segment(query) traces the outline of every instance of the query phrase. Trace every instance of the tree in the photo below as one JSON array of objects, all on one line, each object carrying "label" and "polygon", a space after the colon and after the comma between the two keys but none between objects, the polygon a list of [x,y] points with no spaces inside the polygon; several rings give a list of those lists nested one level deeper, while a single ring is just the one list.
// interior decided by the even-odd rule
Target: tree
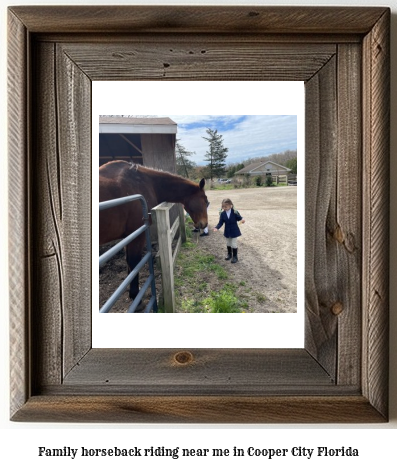
[{"label": "tree", "polygon": [[227,157],[228,148],[223,146],[223,140],[222,135],[218,134],[218,131],[207,128],[206,131],[209,137],[203,137],[203,139],[207,140],[209,144],[209,150],[206,152],[204,160],[210,162],[207,166],[209,169],[210,178],[211,180],[215,177],[219,177],[223,175],[225,171],[226,166],[225,161]]},{"label": "tree", "polygon": [[272,186],[273,186],[273,180],[271,175],[267,175],[266,177],[265,186],[269,187]]},{"label": "tree", "polygon": [[196,176],[201,179],[202,178],[206,179],[206,180],[210,179],[210,170],[208,166],[200,166],[198,167],[197,168],[197,174]]},{"label": "tree", "polygon": [[189,177],[189,172],[192,173],[192,171],[196,165],[194,162],[189,159],[195,152],[188,151],[177,139],[176,144],[176,170],[179,175],[186,177],[186,178],[191,178],[191,174]]},{"label": "tree", "polygon": [[290,168],[292,174],[297,174],[297,158],[293,158],[293,159],[287,161],[286,163],[286,167]]},{"label": "tree", "polygon": [[235,173],[243,168],[244,168],[245,165],[242,163],[239,164],[229,165],[226,169],[227,172],[226,175],[227,178],[231,178],[234,177]]}]

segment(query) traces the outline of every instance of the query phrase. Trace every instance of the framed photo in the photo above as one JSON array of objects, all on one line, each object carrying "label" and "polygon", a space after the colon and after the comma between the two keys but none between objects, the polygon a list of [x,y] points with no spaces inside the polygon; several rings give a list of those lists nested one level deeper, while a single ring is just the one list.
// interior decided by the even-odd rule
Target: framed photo
[{"label": "framed photo", "polygon": [[[97,6],[27,7],[9,7],[9,124],[10,252],[11,420],[48,422],[251,423],[367,423],[388,421],[389,73],[389,9],[381,7],[173,7]],[[246,81],[248,94],[250,81],[304,81],[305,92],[305,347],[290,349],[242,348],[191,348],[182,338],[176,348],[92,348],[91,333],[91,114],[92,82],[100,80],[131,81]],[[192,316],[192,329],[201,318]]]},{"label": "framed photo", "polygon": [[[169,348],[180,344],[180,339],[191,348],[280,348],[303,347],[304,325],[304,83],[300,81],[256,81],[250,83],[250,93],[255,99],[247,97],[247,81],[97,81],[92,83],[92,118],[93,128],[92,155],[99,157],[102,170],[120,164],[111,160],[126,159],[128,168],[132,159],[142,159],[143,165],[158,168],[174,166],[182,147],[191,151],[192,167],[185,173],[179,164],[179,174],[197,183],[206,176],[205,193],[210,203],[208,209],[209,237],[202,239],[203,232],[192,232],[179,253],[174,270],[174,286],[166,288],[173,293],[175,306],[167,310],[164,301],[162,280],[172,278],[155,263],[158,298],[162,304],[158,313],[147,314],[140,312],[133,315],[127,311],[132,302],[127,287],[109,309],[100,309],[127,277],[126,253],[122,250],[98,271],[98,251],[101,255],[112,243],[99,247],[99,213],[97,209],[99,199],[98,158],[92,159],[92,316],[92,347],[97,348]],[[210,128],[218,131],[227,149],[227,167],[217,175],[231,177],[227,168],[246,167],[240,161],[253,157],[254,176],[239,172],[227,183],[219,182],[217,176],[211,180],[205,160],[209,147],[206,137]],[[237,210],[241,211],[248,224],[238,224],[242,236],[238,239],[240,259],[237,265],[224,261],[227,251],[223,229],[215,234],[214,227],[219,222],[222,199],[231,197]],[[270,187],[262,173],[266,165],[281,174]],[[295,157],[299,160],[299,185],[294,185],[295,169],[288,177],[285,173]],[[176,181],[168,185],[172,193],[161,197],[168,202],[174,197]],[[173,142],[176,136],[177,144],[170,154],[164,155],[168,140]],[[155,233],[151,241],[154,253],[158,251],[158,240]],[[187,232],[193,230],[193,223],[185,217]],[[152,293],[148,288],[144,305],[150,300]],[[266,159],[282,165],[260,163],[268,155]],[[179,319],[185,312],[187,321],[180,324]],[[125,140],[137,143],[138,150]],[[140,280],[142,286],[145,281],[145,272]],[[193,321],[199,312],[200,322]],[[157,158],[155,164],[151,164],[154,154]],[[125,116],[132,112],[137,116]]]}]

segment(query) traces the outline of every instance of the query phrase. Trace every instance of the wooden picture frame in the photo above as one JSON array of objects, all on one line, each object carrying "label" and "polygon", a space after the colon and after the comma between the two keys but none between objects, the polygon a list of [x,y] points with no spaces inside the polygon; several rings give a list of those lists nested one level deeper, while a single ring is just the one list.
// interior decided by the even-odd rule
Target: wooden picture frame
[{"label": "wooden picture frame", "polygon": [[[8,9],[9,47],[9,121],[10,257],[11,420],[49,422],[281,423],[364,423],[388,421],[388,413],[389,65],[389,8],[377,7],[280,7],[97,6],[19,7]],[[306,308],[305,349],[188,349],[183,340],[173,349],[91,349],[91,214],[90,199],[91,165],[91,81],[95,80],[304,80],[306,85]]]}]

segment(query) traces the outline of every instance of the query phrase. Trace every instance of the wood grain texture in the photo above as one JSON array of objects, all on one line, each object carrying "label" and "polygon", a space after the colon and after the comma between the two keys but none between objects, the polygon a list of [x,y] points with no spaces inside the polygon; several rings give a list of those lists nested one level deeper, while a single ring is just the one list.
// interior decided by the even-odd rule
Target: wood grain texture
[{"label": "wood grain texture", "polygon": [[[34,252],[32,268],[34,288],[32,320],[32,349],[34,353],[33,372],[34,383],[33,390],[40,384],[61,384],[63,374],[62,359],[63,342],[62,337],[64,301],[62,294],[63,278],[62,267],[63,243],[60,223],[63,205],[59,175],[60,167],[57,138],[58,134],[57,123],[55,77],[55,48],[53,44],[34,45],[35,60],[37,64],[33,93],[37,101],[34,107],[33,133],[35,136],[33,152],[36,157],[33,172],[33,180],[35,184],[33,190],[32,206],[36,208],[33,220]],[[50,176],[55,175],[55,180]]]},{"label": "wood grain texture", "polygon": [[181,6],[177,7],[155,6],[134,7],[133,15],[129,6],[89,6],[73,7],[69,6],[49,7],[38,7],[20,6],[11,8],[31,32],[82,33],[114,32],[118,34],[134,32],[139,33],[168,33],[173,32],[194,34],[210,32],[219,34],[249,32],[261,34],[284,33],[319,34],[365,33],[370,31],[375,21],[385,12],[383,7],[304,7],[300,6],[270,7]]},{"label": "wood grain texture", "polygon": [[336,125],[337,121],[336,78],[336,60],[335,55],[306,85],[306,137],[305,160],[305,314],[305,345],[308,350],[323,366],[332,377],[336,377],[337,341],[337,318],[332,312],[332,307],[338,299],[338,285],[339,275],[337,271],[337,240],[328,234],[335,225],[335,208],[337,153]]},{"label": "wood grain texture", "polygon": [[332,311],[338,322],[337,334],[338,340],[337,371],[337,385],[360,384],[362,355],[362,333],[361,329],[362,309],[362,258],[363,252],[362,229],[362,194],[363,190],[362,167],[362,117],[361,94],[362,54],[360,45],[339,45],[337,69],[338,73],[337,108],[337,169],[335,189],[335,217],[328,231],[328,237],[332,237],[337,242],[334,246],[336,259],[335,269],[338,277]]},{"label": "wood grain texture", "polygon": [[[141,134],[141,145],[144,158],[144,165],[148,167],[157,168],[173,173],[176,173],[175,144],[175,137],[173,134],[172,136],[164,134]],[[159,149],[163,149],[160,154]]]},{"label": "wood grain texture", "polygon": [[[62,295],[64,300],[63,321],[63,376],[91,349],[91,265],[91,184],[92,180],[91,141],[91,81],[64,52],[62,47],[58,46],[56,50],[56,79],[58,148],[60,168],[59,173],[50,175],[53,181],[59,180],[63,208],[60,220],[63,243],[63,256],[62,264],[63,280]],[[90,123],[87,127],[84,123]]]},{"label": "wood grain texture", "polygon": [[[388,276],[388,184],[389,10],[382,8],[343,8],[261,7],[255,8],[159,7],[66,7],[18,7],[9,10],[10,228],[12,306],[11,311],[11,420],[30,421],[294,423],[332,422],[380,422],[387,420]],[[90,350],[90,232],[90,130],[91,79],[202,80],[304,80],[306,84],[307,175],[306,182],[306,349],[298,351],[240,350],[197,350],[184,352],[157,350]]]},{"label": "wood grain texture", "polygon": [[80,123],[90,121],[90,80],[52,43],[38,43],[35,48],[36,67],[35,98],[40,105],[35,106],[35,180],[34,205],[35,209],[34,231],[37,236],[34,253],[35,315],[33,343],[37,358],[35,378],[38,384],[60,384],[63,377],[91,347],[90,321],[91,297],[91,139],[90,129],[81,127]]},{"label": "wood grain texture", "polygon": [[306,347],[334,377],[337,384],[359,384],[361,372],[361,280],[362,242],[361,238],[362,218],[361,196],[362,192],[361,102],[361,51],[359,45],[339,45],[338,52],[306,85],[306,208],[306,343]]},{"label": "wood grain texture", "polygon": [[378,423],[386,420],[377,412],[365,398],[353,395],[336,397],[330,396],[317,397],[313,396],[256,397],[238,396],[234,397],[216,396],[198,396],[193,397],[176,395],[170,396],[142,397],[131,395],[104,396],[92,394],[88,396],[84,395],[44,396],[32,397],[30,401],[18,411],[13,420],[22,422],[26,421],[90,423],[116,423],[120,422],[133,423],[227,423],[231,424],[246,423],[294,423],[298,424],[309,423]]},{"label": "wood grain texture", "polygon": [[182,363],[178,362],[178,354],[187,350],[186,349],[95,349],[90,351],[68,375],[64,381],[64,385],[76,387],[89,384],[97,386],[112,387],[123,385],[129,385],[135,390],[143,385],[146,391],[154,393],[160,387],[166,390],[171,385],[176,386],[182,391],[188,392],[204,390],[208,391],[217,387],[235,394],[237,389],[260,393],[266,386],[309,385],[326,386],[334,384],[332,377],[303,349],[237,349],[188,349],[188,361]]},{"label": "wood grain texture", "polygon": [[366,243],[363,255],[364,266],[363,273],[363,335],[364,355],[362,368],[363,392],[386,417],[388,409],[388,397],[389,299],[389,168],[390,137],[388,125],[390,114],[390,60],[389,56],[390,42],[389,30],[390,12],[387,10],[364,40],[364,75],[363,79],[364,111],[363,133],[364,159],[363,165],[364,179],[364,211],[363,236]]},{"label": "wood grain texture", "polygon": [[336,46],[332,44],[312,44],[298,45],[290,42],[285,44],[264,44],[259,48],[256,41],[243,41],[244,35],[205,39],[193,43],[189,40],[184,42],[176,41],[174,36],[162,36],[156,44],[152,38],[134,38],[127,44],[113,43],[109,38],[105,44],[65,44],[65,51],[82,70],[93,80],[248,80],[293,80],[308,81],[336,52]]},{"label": "wood grain texture", "polygon": [[161,281],[162,285],[162,294],[164,313],[171,313],[175,312],[175,302],[174,279],[173,273],[174,267],[172,253],[172,246],[173,238],[170,233],[170,210],[174,203],[168,203],[164,202],[151,209],[152,217],[155,221],[157,229],[158,241],[158,254],[160,261],[161,271],[162,277]]},{"label": "wood grain texture", "polygon": [[53,42],[61,44],[79,44],[83,45],[90,41],[94,44],[103,43],[101,44],[111,43],[115,44],[146,43],[160,46],[164,41],[181,45],[188,39],[191,47],[197,46],[201,43],[209,44],[213,42],[227,42],[230,40],[241,45],[254,42],[255,43],[270,44],[279,45],[288,43],[292,45],[299,44],[333,45],[345,43],[353,44],[351,43],[361,44],[362,40],[363,34],[358,32],[337,34],[332,32],[326,35],[318,33],[308,34],[291,33],[287,31],[280,33],[268,33],[260,35],[249,30],[241,32],[237,35],[233,33],[216,33],[216,27],[215,31],[196,34],[178,34],[177,32],[157,33],[140,33],[135,31],[111,33],[106,32],[90,33],[73,33],[73,34],[54,32],[43,33],[38,32],[34,34],[35,40],[42,42]]},{"label": "wood grain texture", "polygon": [[30,394],[30,377],[29,364],[30,360],[29,341],[29,322],[30,306],[29,302],[30,280],[29,266],[30,262],[30,247],[29,194],[26,190],[29,186],[29,166],[28,157],[29,135],[26,117],[28,108],[27,58],[29,45],[26,28],[18,21],[13,14],[8,14],[8,32],[10,44],[8,51],[8,117],[9,213],[9,292],[10,314],[10,359],[11,363],[10,386],[11,390],[10,409],[13,415],[26,401]]}]

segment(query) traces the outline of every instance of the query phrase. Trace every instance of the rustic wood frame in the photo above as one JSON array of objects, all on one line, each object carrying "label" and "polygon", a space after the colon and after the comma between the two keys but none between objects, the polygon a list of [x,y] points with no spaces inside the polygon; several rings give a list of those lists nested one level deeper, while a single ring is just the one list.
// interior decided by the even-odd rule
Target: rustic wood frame
[{"label": "rustic wood frame", "polygon": [[[11,421],[258,423],[383,422],[388,419],[388,343],[389,35],[390,12],[388,8],[292,7],[73,7],[22,7],[9,7],[9,124],[11,363]],[[91,349],[90,250],[90,158],[91,123],[91,80],[305,80],[306,86],[306,348],[294,350],[238,349],[225,350],[147,349]]]}]

